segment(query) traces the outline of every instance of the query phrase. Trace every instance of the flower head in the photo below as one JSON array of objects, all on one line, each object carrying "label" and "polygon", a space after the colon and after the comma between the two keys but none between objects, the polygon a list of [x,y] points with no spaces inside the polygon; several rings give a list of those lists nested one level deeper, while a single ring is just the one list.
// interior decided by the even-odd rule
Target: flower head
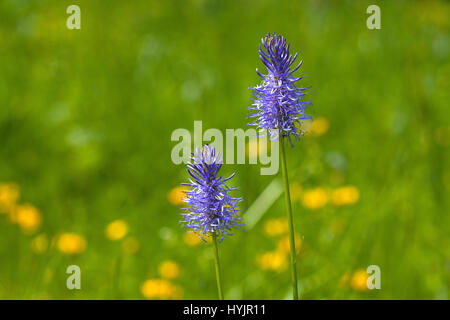
[{"label": "flower head", "polygon": [[30,234],[34,233],[40,226],[42,222],[42,218],[41,214],[39,210],[33,206],[28,204],[26,205],[21,205],[17,206],[11,214],[12,221],[18,224],[23,232]]},{"label": "flower head", "polygon": [[351,287],[355,290],[360,291],[364,291],[368,289],[367,285],[368,275],[364,269],[357,269],[359,270],[355,271],[351,279]]},{"label": "flower head", "polygon": [[126,236],[128,232],[128,225],[125,221],[121,220],[116,220],[108,224],[108,225],[105,232],[108,239],[115,241],[115,240],[119,240]]},{"label": "flower head", "polygon": [[62,253],[70,255],[75,254],[80,254],[85,251],[86,247],[87,244],[85,239],[81,236],[77,234],[73,233],[64,233],[58,238],[57,242],[57,246],[58,248]]},{"label": "flower head", "polygon": [[144,282],[141,288],[141,292],[145,298],[150,299],[181,299],[183,294],[183,289],[179,286],[174,284],[168,280],[162,279],[149,279]]},{"label": "flower head", "polygon": [[188,189],[184,186],[178,186],[169,191],[169,192],[167,196],[170,203],[174,205],[180,205],[184,204],[183,200],[184,196],[184,191],[186,191]]},{"label": "flower head", "polygon": [[356,187],[352,186],[344,186],[346,187],[341,187],[333,191],[332,196],[332,198],[333,204],[337,206],[348,205],[356,203],[359,199],[360,195],[359,191]]},{"label": "flower head", "polygon": [[229,195],[229,192],[238,188],[228,187],[224,184],[235,175],[233,174],[223,180],[221,176],[216,177],[222,165],[222,159],[220,153],[216,153],[215,147],[205,145],[203,149],[197,148],[196,152],[192,154],[192,163],[188,164],[187,170],[191,177],[189,183],[182,184],[192,188],[185,192],[186,196],[183,200],[187,205],[183,212],[184,218],[183,223],[202,238],[211,236],[215,236],[221,241],[225,235],[230,235],[231,229],[238,227],[240,218],[236,213],[239,211],[238,204],[241,200],[240,198],[234,198]]},{"label": "flower head", "polygon": [[16,184],[6,183],[8,184],[0,183],[0,214],[3,213],[10,213],[14,208],[18,199],[20,194],[19,188]]},{"label": "flower head", "polygon": [[311,118],[305,114],[305,108],[311,103],[301,101],[306,93],[304,88],[298,88],[294,83],[303,77],[296,78],[291,75],[301,66],[302,60],[295,68],[290,69],[297,56],[297,52],[294,56],[289,54],[289,46],[285,38],[274,33],[272,34],[268,33],[262,40],[262,45],[259,50],[260,58],[268,72],[265,76],[256,70],[257,74],[263,78],[262,84],[251,88],[255,96],[254,102],[249,109],[253,112],[249,117],[255,120],[249,124],[257,127],[260,132],[269,131],[272,140],[276,140],[278,135],[287,136],[290,142],[293,136],[296,140],[306,132],[301,128],[301,120]]},{"label": "flower head", "polygon": [[306,190],[303,195],[303,205],[308,208],[311,209],[318,209],[323,207],[328,203],[329,199],[329,194],[327,190],[323,188],[320,187],[309,190]]},{"label": "flower head", "polygon": [[180,268],[176,262],[170,260],[166,260],[159,265],[158,270],[159,273],[162,278],[170,279],[174,279],[178,277],[180,273]]}]

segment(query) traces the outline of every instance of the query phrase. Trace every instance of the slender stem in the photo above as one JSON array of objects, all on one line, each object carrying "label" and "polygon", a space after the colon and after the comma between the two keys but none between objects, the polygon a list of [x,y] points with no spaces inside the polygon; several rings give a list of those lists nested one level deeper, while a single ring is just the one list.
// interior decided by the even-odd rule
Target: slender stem
[{"label": "slender stem", "polygon": [[280,154],[282,170],[283,180],[285,192],[285,200],[288,219],[289,231],[290,254],[291,266],[291,273],[293,289],[293,299],[298,300],[297,272],[296,267],[296,261],[295,238],[294,227],[290,196],[288,175],[287,171],[285,149],[285,137],[281,135],[280,142]]},{"label": "slender stem", "polygon": [[212,238],[213,238],[213,242],[215,255],[215,263],[216,275],[217,283],[219,298],[220,300],[224,300],[223,295],[221,283],[221,277],[219,260],[218,247],[217,243],[217,239],[215,235],[213,235]]}]

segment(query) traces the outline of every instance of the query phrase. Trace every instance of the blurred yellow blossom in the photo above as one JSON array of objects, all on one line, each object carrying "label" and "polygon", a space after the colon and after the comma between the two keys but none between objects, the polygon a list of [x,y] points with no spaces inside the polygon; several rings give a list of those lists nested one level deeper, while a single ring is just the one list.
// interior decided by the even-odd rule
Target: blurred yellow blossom
[{"label": "blurred yellow blossom", "polygon": [[[288,255],[290,254],[290,242],[288,234],[278,241],[277,249],[279,253],[282,253]],[[296,233],[294,237],[295,239],[295,245],[296,253],[298,254],[300,251],[302,245],[302,241],[299,235]]]},{"label": "blurred yellow blossom", "polygon": [[181,299],[183,293],[181,287],[175,285],[168,280],[160,279],[150,279],[145,281],[141,288],[141,292],[145,298],[150,299]]},{"label": "blurred yellow blossom", "polygon": [[27,205],[22,205],[16,206],[10,216],[12,221],[18,224],[22,231],[29,234],[34,233],[38,229],[41,224],[42,220],[41,214],[38,209],[37,209],[31,205],[25,204]]},{"label": "blurred yellow blossom", "polygon": [[85,239],[81,236],[77,234],[73,233],[62,233],[64,234],[60,235],[57,241],[57,246],[60,251],[65,254],[80,254],[85,251],[86,247],[87,244]]},{"label": "blurred yellow blossom", "polygon": [[140,246],[139,242],[136,238],[132,237],[129,237],[123,241],[122,246],[123,251],[128,254],[134,254],[139,251]]},{"label": "blurred yellow blossom", "polygon": [[275,251],[271,252],[267,252],[257,257],[257,263],[259,267],[263,270],[282,271],[286,270],[287,264],[287,255],[281,252]]},{"label": "blurred yellow blossom", "polygon": [[49,241],[47,236],[44,232],[43,234],[41,234],[32,239],[31,244],[31,248],[34,253],[40,254],[44,253],[48,249],[49,243]]},{"label": "blurred yellow blossom", "polygon": [[212,243],[212,237],[209,235],[202,235],[201,238],[199,236],[200,242],[201,243]]},{"label": "blurred yellow blossom", "polygon": [[19,187],[15,184],[11,183],[3,183],[1,184],[0,185],[0,213],[8,213],[12,211],[20,195]]},{"label": "blurred yellow blossom", "polygon": [[316,209],[324,207],[327,203],[329,199],[329,196],[327,191],[323,188],[317,188],[309,190],[308,190],[304,192],[303,197],[303,205],[308,208],[311,209]]},{"label": "blurred yellow blossom", "polygon": [[174,188],[168,193],[168,199],[171,204],[176,205],[182,205],[184,204],[183,199],[185,197],[185,193],[182,191],[187,191],[188,189],[187,187],[183,186],[178,186]]},{"label": "blurred yellow blossom", "polygon": [[364,269],[360,269],[356,271],[355,271],[351,279],[351,286],[354,290],[361,291],[367,290],[367,283],[368,275]]},{"label": "blurred yellow blossom", "polygon": [[266,235],[272,237],[277,236],[288,233],[288,223],[287,218],[283,217],[282,218],[272,219],[268,220],[264,225],[264,231]]},{"label": "blurred yellow blossom", "polygon": [[260,154],[269,150],[270,150],[270,143],[268,138],[267,140],[267,144],[262,144],[259,139],[255,137],[256,138],[251,138],[249,142],[246,145],[246,154],[249,158],[250,159],[257,159]]},{"label": "blurred yellow blossom", "polygon": [[302,192],[302,187],[296,182],[295,182],[290,185],[290,192],[291,200],[295,202],[295,201],[299,201],[301,200]]},{"label": "blurred yellow blossom", "polygon": [[310,130],[311,135],[316,136],[320,136],[324,134],[328,131],[329,127],[329,122],[326,118],[322,117],[317,117],[317,118],[313,120]]},{"label": "blurred yellow blossom", "polygon": [[191,246],[195,246],[199,245],[202,241],[198,235],[196,233],[192,232],[186,232],[183,236],[183,240],[187,245]]},{"label": "blurred yellow blossom", "polygon": [[159,273],[162,278],[170,279],[174,279],[178,277],[180,272],[180,268],[179,268],[178,264],[173,261],[169,260],[165,261],[164,261],[159,265],[158,270]]},{"label": "blurred yellow blossom", "polygon": [[119,240],[126,236],[128,232],[128,226],[126,222],[122,220],[115,220],[108,225],[106,229],[106,235],[108,239],[115,241],[115,240]]},{"label": "blurred yellow blossom", "polygon": [[332,201],[334,205],[338,206],[352,204],[356,203],[359,199],[360,195],[359,191],[356,187],[352,186],[346,186],[337,189],[333,191],[332,196]]}]

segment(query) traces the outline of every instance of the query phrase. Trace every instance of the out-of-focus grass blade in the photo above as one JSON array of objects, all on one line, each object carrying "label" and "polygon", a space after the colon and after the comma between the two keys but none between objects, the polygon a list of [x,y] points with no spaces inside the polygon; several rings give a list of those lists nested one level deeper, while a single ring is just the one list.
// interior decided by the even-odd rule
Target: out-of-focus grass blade
[{"label": "out-of-focus grass blade", "polygon": [[266,211],[267,211],[283,192],[282,182],[280,178],[275,178],[264,190],[252,204],[249,208],[244,215],[244,221],[246,230],[251,230],[262,217]]}]

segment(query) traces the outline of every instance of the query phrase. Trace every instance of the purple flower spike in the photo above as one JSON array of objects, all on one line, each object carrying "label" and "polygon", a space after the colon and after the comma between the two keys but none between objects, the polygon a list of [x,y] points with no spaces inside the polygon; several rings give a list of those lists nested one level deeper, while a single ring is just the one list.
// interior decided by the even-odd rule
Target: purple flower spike
[{"label": "purple flower spike", "polygon": [[251,89],[255,96],[254,102],[249,109],[254,112],[249,116],[255,120],[248,125],[256,126],[259,132],[268,130],[272,140],[276,140],[279,134],[287,136],[292,145],[291,137],[297,139],[305,133],[301,126],[301,120],[311,118],[305,114],[305,108],[311,103],[301,101],[306,93],[304,88],[299,88],[295,86],[295,82],[303,78],[291,76],[301,66],[302,60],[294,69],[290,69],[297,56],[297,53],[293,56],[289,54],[289,46],[285,38],[274,33],[269,33],[262,40],[262,45],[259,50],[260,58],[267,70],[267,75],[263,75],[256,69],[257,74],[263,78],[263,83]]},{"label": "purple flower spike", "polygon": [[240,211],[238,205],[242,198],[233,198],[227,193],[238,188],[226,187],[225,182],[232,178],[234,174],[226,178],[216,177],[222,165],[222,159],[220,153],[216,153],[215,147],[206,145],[202,149],[197,148],[196,152],[192,154],[192,163],[187,165],[187,170],[191,177],[189,183],[183,183],[183,185],[190,186],[191,190],[185,192],[186,196],[183,200],[189,207],[183,208],[184,224],[203,239],[203,237],[215,236],[221,241],[225,235],[231,235],[231,230],[242,224],[239,224],[240,219],[236,212]]}]

